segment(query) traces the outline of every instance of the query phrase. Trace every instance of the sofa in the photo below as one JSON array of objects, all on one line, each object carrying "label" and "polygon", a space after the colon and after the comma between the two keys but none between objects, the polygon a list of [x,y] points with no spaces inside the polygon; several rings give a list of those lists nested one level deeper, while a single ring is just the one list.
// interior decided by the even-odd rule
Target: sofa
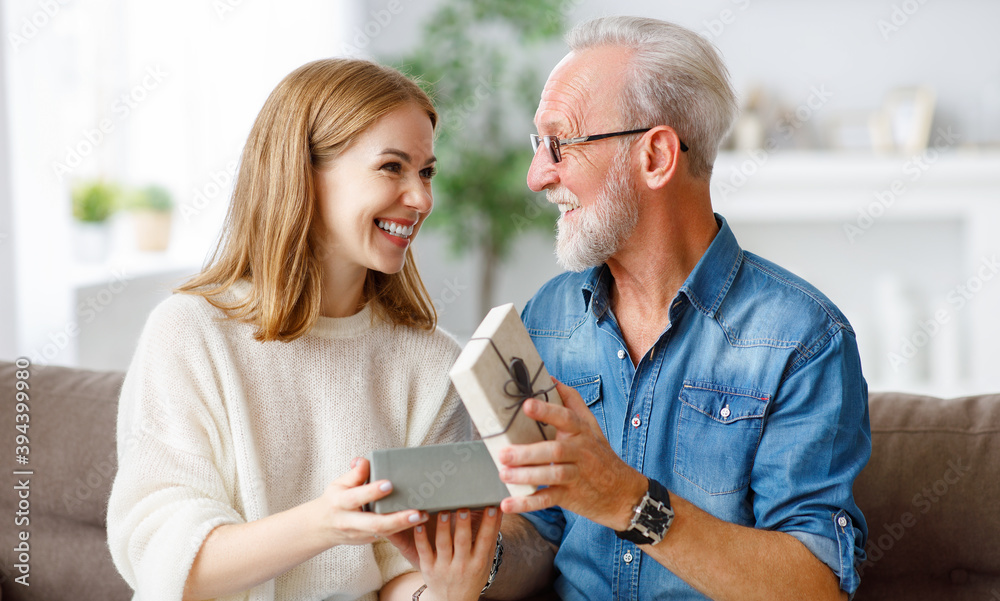
[{"label": "sofa", "polygon": [[[884,392],[870,395],[873,457],[855,484],[856,498],[869,523],[868,561],[862,566],[862,584],[855,601],[906,600],[1000,601],[1000,394],[946,400]],[[4,525],[0,542],[0,596],[4,601],[115,600],[131,599],[131,591],[114,569],[105,540],[105,506],[115,468],[115,413],[123,374],[34,365],[29,372],[29,464],[15,465],[15,364],[0,361],[0,446],[5,465],[31,472],[27,495],[29,526],[10,526],[19,509],[18,477],[6,468],[0,488],[0,514]],[[21,574],[17,535],[28,531],[28,583],[26,587],[14,580]]]}]

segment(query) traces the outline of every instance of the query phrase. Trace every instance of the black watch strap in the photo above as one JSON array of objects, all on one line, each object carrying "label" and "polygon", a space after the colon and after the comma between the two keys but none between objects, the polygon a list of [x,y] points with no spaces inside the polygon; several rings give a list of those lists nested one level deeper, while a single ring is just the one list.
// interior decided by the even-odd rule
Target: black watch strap
[{"label": "black watch strap", "polygon": [[635,510],[630,527],[622,531],[614,531],[619,538],[638,544],[654,544],[659,542],[667,532],[673,519],[673,512],[668,491],[662,485],[652,478],[648,478],[648,488],[646,493]]}]

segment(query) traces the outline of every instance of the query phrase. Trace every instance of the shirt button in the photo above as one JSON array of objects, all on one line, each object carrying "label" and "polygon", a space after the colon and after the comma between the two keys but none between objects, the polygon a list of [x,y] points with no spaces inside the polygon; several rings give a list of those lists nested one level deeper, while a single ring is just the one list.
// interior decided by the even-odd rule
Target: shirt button
[{"label": "shirt button", "polygon": [[619,349],[617,352],[617,357],[620,359],[624,359],[626,355],[625,351],[623,349]]},{"label": "shirt button", "polygon": [[727,405],[721,409],[720,414],[723,418],[727,418],[730,416],[731,412]]},{"label": "shirt button", "polygon": [[846,517],[842,516],[838,518],[838,524],[842,527],[846,527],[848,523]]},{"label": "shirt button", "polygon": [[630,564],[633,560],[633,556],[630,551],[626,551],[626,552],[623,557],[623,561],[627,564]]},{"label": "shirt button", "polygon": [[632,420],[631,422],[633,426],[633,427],[637,428],[641,425],[641,421],[638,415],[636,415]]}]

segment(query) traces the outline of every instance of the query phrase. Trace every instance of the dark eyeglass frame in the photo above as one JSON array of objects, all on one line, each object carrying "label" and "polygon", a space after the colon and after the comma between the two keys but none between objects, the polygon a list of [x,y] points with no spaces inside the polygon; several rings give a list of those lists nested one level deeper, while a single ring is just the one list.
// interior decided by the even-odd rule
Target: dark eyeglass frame
[{"label": "dark eyeglass frame", "polygon": [[[644,128],[610,133],[590,135],[572,138],[560,139],[556,136],[551,135],[541,136],[534,134],[530,135],[532,144],[533,152],[537,154],[539,146],[544,144],[548,149],[554,164],[561,162],[561,147],[569,145],[577,144],[626,135],[644,133],[650,131],[653,127]],[[679,139],[681,152],[686,152],[690,149],[683,141]]]}]

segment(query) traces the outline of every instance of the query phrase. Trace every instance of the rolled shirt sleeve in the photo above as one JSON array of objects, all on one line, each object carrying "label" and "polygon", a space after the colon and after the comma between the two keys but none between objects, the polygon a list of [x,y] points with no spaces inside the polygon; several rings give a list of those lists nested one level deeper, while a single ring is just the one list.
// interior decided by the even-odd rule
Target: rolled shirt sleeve
[{"label": "rolled shirt sleeve", "polygon": [[867,528],[864,518],[853,498],[853,482],[870,458],[871,444],[866,385],[862,377],[854,337],[850,330],[840,329],[831,335],[814,355],[795,366],[775,396],[757,451],[750,478],[756,527],[785,532],[795,537],[838,575],[842,590],[853,593],[861,581],[856,568],[863,560]]}]

